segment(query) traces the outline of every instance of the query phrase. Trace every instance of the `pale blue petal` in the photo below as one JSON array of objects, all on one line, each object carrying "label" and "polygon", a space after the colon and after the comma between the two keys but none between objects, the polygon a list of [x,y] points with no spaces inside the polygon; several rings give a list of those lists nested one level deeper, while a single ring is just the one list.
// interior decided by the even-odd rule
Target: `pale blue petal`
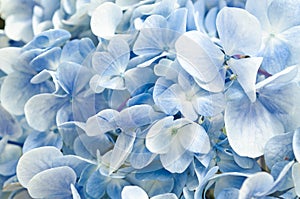
[{"label": "pale blue petal", "polygon": [[194,107],[198,114],[205,116],[215,116],[220,113],[224,111],[225,107],[225,97],[223,93],[211,93],[203,90],[203,91],[198,92],[192,101]]},{"label": "pale blue petal", "polygon": [[148,199],[148,196],[146,192],[141,188],[137,186],[125,186],[122,191],[121,194],[122,199]]},{"label": "pale blue petal", "polygon": [[71,185],[71,184],[75,184],[76,180],[76,175],[74,171],[69,167],[63,166],[65,167],[60,167],[48,169],[41,172],[37,174],[29,181],[27,189],[31,197],[38,198],[50,198],[63,199],[72,198]]},{"label": "pale blue petal", "polygon": [[[212,41],[208,37],[202,33],[194,31],[186,33],[179,38],[176,42],[175,46],[176,48],[177,58],[182,67],[192,76],[195,78],[200,87],[205,85],[204,89],[214,92],[218,92],[223,90],[224,86],[224,80],[219,71],[223,63],[223,59],[224,55],[218,47],[214,45]],[[206,83],[209,86],[205,86]]]},{"label": "pale blue petal", "polygon": [[63,156],[59,149],[56,148],[51,146],[47,146],[47,147],[36,148],[29,151],[21,156],[17,166],[17,175],[18,179],[22,186],[27,187],[29,182],[32,178],[34,176],[38,173],[47,169],[52,168],[52,161],[56,158]]},{"label": "pale blue petal", "polygon": [[125,70],[129,61],[130,55],[130,49],[129,45],[126,41],[121,38],[117,37],[115,37],[111,39],[107,48],[108,52],[114,57],[114,64],[118,66],[119,67],[118,70],[122,71],[126,71]]},{"label": "pale blue petal", "polygon": [[260,52],[260,55],[263,56],[262,68],[271,74],[274,74],[279,72],[286,68],[291,55],[291,52],[287,43],[281,39],[274,37],[274,38],[270,36],[265,44],[265,48]]},{"label": "pale blue petal", "polygon": [[115,33],[115,32],[118,25],[121,21],[123,16],[122,10],[119,6],[115,4],[110,2],[106,2],[97,7],[94,11],[92,15],[90,24],[92,32],[97,36],[102,38],[109,39],[116,34]]},{"label": "pale blue petal", "polygon": [[29,125],[33,128],[40,131],[44,131],[47,130],[53,126],[56,125],[56,115],[58,110],[65,104],[68,99],[68,98],[62,96],[58,96],[51,94],[40,94],[32,97],[26,104],[24,110],[26,119],[27,119]]},{"label": "pale blue petal", "polygon": [[172,125],[173,121],[173,117],[171,116],[170,116],[162,119],[157,122],[150,128],[148,133],[146,137],[146,145],[147,149],[153,153],[161,154],[166,153],[168,152],[172,143],[172,136],[170,132],[165,128],[167,128]]},{"label": "pale blue petal", "polygon": [[293,133],[286,133],[284,134],[275,136],[268,141],[265,146],[264,155],[265,160],[268,167],[268,168],[272,168],[275,163],[278,162],[286,160],[293,160],[294,158],[293,149],[292,147]]},{"label": "pale blue petal", "polygon": [[225,113],[224,119],[228,137],[231,146],[238,155],[242,156],[257,157],[263,154],[264,147],[267,141],[273,136],[284,132],[284,127],[280,121],[276,117],[276,116],[269,112],[263,104],[258,100],[253,103],[251,103],[247,96],[243,92],[236,88],[227,93],[229,97]]},{"label": "pale blue petal", "polygon": [[0,147],[4,149],[0,151],[0,174],[3,176],[10,176],[15,174],[16,172],[16,168],[17,164],[22,152],[20,147],[16,145],[8,144],[5,141],[5,139],[2,139],[0,143],[1,146]]},{"label": "pale blue petal", "polygon": [[225,199],[232,198],[232,199],[240,197],[239,196],[239,190],[236,188],[226,188],[228,189],[224,189],[217,195],[216,199]]},{"label": "pale blue petal", "polygon": [[168,35],[169,37],[174,39],[178,37],[180,35],[186,31],[187,12],[187,9],[185,8],[181,8],[177,9],[170,14],[168,18],[168,28],[174,31],[175,32],[169,32],[170,35]]},{"label": "pale blue petal", "polygon": [[217,15],[219,11],[217,7],[213,7],[215,8],[211,8],[208,12],[205,18],[205,25],[207,32],[207,34],[211,37],[216,37],[217,35],[216,23],[215,23]]},{"label": "pale blue petal", "polygon": [[162,194],[152,197],[150,198],[152,199],[177,199],[177,196],[173,193],[164,193],[166,194]]},{"label": "pale blue petal", "polygon": [[292,131],[299,127],[300,109],[300,103],[299,98],[300,94],[299,85],[299,66],[291,66],[280,72],[258,83],[256,87],[259,96],[258,98],[261,103],[268,109],[268,111],[278,118],[284,126],[286,132]]},{"label": "pale blue petal", "polygon": [[[127,71],[126,70],[125,77],[125,85],[127,89],[132,95],[138,91],[138,89],[139,89],[148,84],[154,84],[154,81],[155,83],[157,77],[154,74],[152,69],[148,68],[134,68]],[[141,75],[142,74],[144,75]]]},{"label": "pale blue petal", "polygon": [[130,185],[129,182],[126,181],[121,179],[122,180],[118,179],[114,179],[108,184],[107,189],[107,195],[111,198],[117,199],[121,199],[121,193],[124,186]]},{"label": "pale blue petal", "polygon": [[137,0],[116,0],[116,4],[124,9],[125,8],[132,6],[139,3],[141,1]]},{"label": "pale blue petal", "polygon": [[248,12],[243,9],[237,8],[232,8],[224,7],[219,13],[217,17],[216,22],[218,33],[223,47],[227,55],[248,55],[252,56],[257,54],[259,49],[260,49],[262,40],[262,36],[260,24],[258,20],[252,15]]},{"label": "pale blue petal", "polygon": [[104,196],[106,189],[108,181],[109,183],[109,178],[107,178],[101,175],[99,171],[98,170],[91,174],[87,181],[86,186],[86,193],[90,196],[94,198],[101,198]]},{"label": "pale blue petal", "polygon": [[83,87],[86,86],[89,81],[89,77],[88,72],[86,68],[80,65],[73,62],[64,62],[59,65],[59,66],[57,70],[57,76],[59,84],[60,84],[65,91],[67,93],[72,95],[73,93],[75,94],[82,90]]},{"label": "pale blue petal", "polygon": [[2,137],[6,136],[10,138],[17,138],[21,136],[22,134],[22,130],[20,125],[16,119],[16,118],[12,116],[9,112],[4,109],[0,103],[0,136]]},{"label": "pale blue petal", "polygon": [[1,64],[0,69],[7,74],[8,74],[14,71],[14,65],[16,61],[16,57],[19,57],[21,49],[22,48],[14,47],[8,47],[4,48],[1,48],[0,51],[0,60]]},{"label": "pale blue petal", "polygon": [[63,155],[65,156],[58,157],[53,160],[52,166],[55,167],[67,166],[73,169],[77,176],[78,177],[80,177],[82,173],[86,168],[92,164],[94,164],[95,163],[91,161],[83,158],[79,156],[73,155]]},{"label": "pale blue petal", "polygon": [[271,29],[270,28],[270,25],[267,13],[268,7],[268,0],[262,0],[258,1],[254,0],[247,0],[246,5],[246,10],[256,17],[259,21],[261,25],[262,29],[267,30]]},{"label": "pale blue petal", "polygon": [[84,38],[80,40],[73,40],[65,44],[62,50],[61,55],[61,62],[74,62],[80,64],[84,62],[87,57],[95,47],[91,39],[87,38]]},{"label": "pale blue petal", "polygon": [[298,0],[287,0],[289,1],[283,0],[275,0],[270,3],[268,10],[268,16],[271,24],[274,31],[279,32],[283,31],[293,26],[300,25],[300,21],[298,17],[294,17],[299,15],[300,14],[300,10],[299,5],[300,1]]},{"label": "pale blue petal", "polygon": [[44,146],[53,146],[59,149],[62,148],[63,142],[61,135],[52,131],[48,132],[31,132],[27,137],[24,143],[23,148],[23,153],[24,153],[32,149]]},{"label": "pale blue petal", "polygon": [[168,26],[168,24],[167,19],[162,16],[158,15],[153,15],[148,17],[145,21],[138,37],[133,47],[133,52],[138,55],[152,55],[153,57],[163,52],[164,48],[164,47],[168,47],[168,43],[167,43],[170,39],[166,33],[168,32],[172,32],[171,30],[167,30]]},{"label": "pale blue petal", "polygon": [[271,189],[273,185],[274,181],[273,177],[269,174],[265,172],[258,172],[251,176],[246,179],[243,184],[240,190],[239,195],[239,199],[246,199],[254,197]]},{"label": "pale blue petal", "polygon": [[141,169],[145,167],[151,163],[156,156],[157,155],[152,153],[146,148],[145,143],[145,139],[143,139],[137,136],[137,138],[134,144],[133,149],[130,155],[129,160],[131,164],[132,167],[136,169]]},{"label": "pale blue petal", "polygon": [[178,111],[179,101],[176,96],[176,93],[173,93],[173,91],[169,89],[173,83],[172,81],[168,80],[163,77],[161,77],[156,81],[153,92],[153,98],[156,105],[165,113],[169,115],[173,115],[177,113]]},{"label": "pale blue petal", "polygon": [[164,114],[155,111],[152,106],[145,104],[141,105],[137,105],[130,107],[127,108],[121,111],[120,113],[115,119],[116,124],[124,130],[130,130],[144,126],[150,124],[159,119],[165,116],[164,115]]},{"label": "pale blue petal", "polygon": [[180,147],[180,142],[175,139],[173,139],[169,152],[165,154],[161,154],[160,157],[161,162],[164,168],[172,173],[183,173],[188,167],[194,158],[194,155],[189,150],[185,149],[181,146]]},{"label": "pale blue petal", "polygon": [[300,161],[300,129],[298,128],[299,129],[295,130],[292,142],[293,151],[296,159],[299,163]]},{"label": "pale blue petal", "polygon": [[292,173],[295,189],[295,193],[296,191],[297,196],[300,196],[300,163],[295,163],[292,168]]},{"label": "pale blue petal", "polygon": [[260,66],[262,62],[263,58],[259,57],[252,57],[254,58],[238,59],[229,59],[228,64],[231,68],[233,72],[237,75],[237,79],[239,82],[241,86],[249,98],[252,103],[256,100],[256,91],[255,86],[257,73]]},{"label": "pale blue petal", "polygon": [[8,75],[5,79],[2,85],[1,90],[1,103],[3,107],[11,113],[16,115],[20,115],[24,114],[24,106],[27,101],[34,95],[38,94],[42,92],[52,92],[53,90],[52,86],[50,86],[50,84],[46,82],[42,84],[31,84],[30,81],[31,77],[32,79],[32,75],[24,74],[26,73],[13,72]]},{"label": "pale blue petal", "polygon": [[300,42],[299,40],[300,30],[300,26],[297,26],[290,28],[282,33],[281,34],[281,38],[282,36],[288,46],[288,49],[290,53],[289,56],[288,64],[291,65],[296,64],[300,62],[299,56],[298,55],[300,51],[300,49],[299,45],[296,44]]},{"label": "pale blue petal", "polygon": [[195,153],[206,154],[210,151],[210,143],[209,138],[203,127],[197,124],[197,123],[192,122],[187,124],[186,124],[179,128],[178,131],[178,138],[183,147],[188,150]]},{"label": "pale blue petal", "polygon": [[56,69],[58,66],[60,59],[61,52],[61,48],[57,47],[54,47],[40,54],[33,59],[32,59],[30,63],[30,67],[36,71],[39,72],[45,69],[52,70],[56,70]]},{"label": "pale blue petal", "polygon": [[114,121],[114,119],[119,113],[118,111],[111,109],[105,109],[96,114],[96,115],[89,118],[86,123],[86,134],[89,136],[94,136],[103,134],[109,131],[115,130],[117,127],[117,126]]},{"label": "pale blue petal", "polygon": [[133,145],[136,138],[136,133],[128,133],[122,132],[118,137],[116,141],[115,145],[112,151],[109,168],[109,174],[111,174],[115,171],[119,169],[121,165],[125,162],[127,158],[130,154],[133,148]]}]

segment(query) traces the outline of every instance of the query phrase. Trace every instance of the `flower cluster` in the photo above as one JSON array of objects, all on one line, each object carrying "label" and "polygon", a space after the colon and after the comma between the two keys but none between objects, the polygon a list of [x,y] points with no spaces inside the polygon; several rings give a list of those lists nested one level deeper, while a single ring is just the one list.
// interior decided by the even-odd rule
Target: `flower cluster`
[{"label": "flower cluster", "polygon": [[91,199],[109,198],[116,199],[190,199],[215,198],[219,199],[282,198],[300,198],[300,17],[300,0],[95,0],[0,0],[0,13],[5,22],[4,32],[0,32],[0,184],[0,198]]}]

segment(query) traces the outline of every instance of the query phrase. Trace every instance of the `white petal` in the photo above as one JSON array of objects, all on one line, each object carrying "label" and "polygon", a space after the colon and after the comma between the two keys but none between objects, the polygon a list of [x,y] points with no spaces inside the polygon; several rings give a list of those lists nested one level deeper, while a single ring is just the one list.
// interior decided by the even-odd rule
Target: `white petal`
[{"label": "white petal", "polygon": [[107,2],[102,4],[94,10],[94,11],[91,18],[91,29],[93,33],[97,36],[107,39],[110,39],[115,33],[115,31],[118,25],[121,21],[123,16],[122,10],[119,6],[115,4],[110,2]]}]

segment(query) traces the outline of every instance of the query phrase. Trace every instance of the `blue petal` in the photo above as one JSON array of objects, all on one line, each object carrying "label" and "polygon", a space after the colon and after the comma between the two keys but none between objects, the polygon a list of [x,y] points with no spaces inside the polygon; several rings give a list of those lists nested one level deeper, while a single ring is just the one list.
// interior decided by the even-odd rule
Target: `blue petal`
[{"label": "blue petal", "polygon": [[3,148],[4,149],[0,151],[0,174],[3,176],[9,176],[14,175],[16,171],[16,167],[19,159],[21,155],[21,149],[20,147],[16,145],[8,144],[5,142],[5,138],[0,141],[1,148]]},{"label": "blue petal", "polygon": [[235,188],[226,188],[228,189],[224,189],[217,195],[216,199],[223,199],[234,198],[238,198],[239,196],[239,190]]},{"label": "blue petal", "polygon": [[70,167],[65,166],[61,167],[60,167],[48,169],[41,172],[37,174],[29,181],[27,189],[31,197],[38,198],[52,198],[63,199],[72,198],[71,185],[71,184],[75,184],[76,180],[76,175],[74,171]]},{"label": "blue petal", "polygon": [[248,12],[242,9],[238,8],[232,8],[224,7],[218,14],[216,21],[217,28],[220,39],[223,47],[227,55],[250,55],[252,56],[257,54],[259,49],[260,49],[262,40],[262,36],[260,24],[258,20],[252,15]]},{"label": "blue petal", "polygon": [[55,47],[43,52],[34,58],[30,63],[30,67],[36,71],[41,71],[44,69],[52,70],[56,70],[56,69],[58,66],[60,59],[61,52],[61,48],[57,47]]},{"label": "blue petal", "polygon": [[35,129],[40,131],[44,131],[49,129],[54,125],[56,124],[56,116],[57,112],[64,104],[68,99],[68,98],[62,96],[58,96],[51,94],[40,94],[32,97],[26,104],[24,109],[25,115],[29,125]]},{"label": "blue petal", "polygon": [[63,45],[67,40],[71,38],[71,34],[68,31],[60,29],[52,29],[43,32],[36,36],[35,37],[34,39],[25,45],[22,49],[23,52],[26,51],[33,49],[39,48],[42,49],[48,49],[54,47]]},{"label": "blue petal", "polygon": [[251,103],[247,96],[237,88],[227,92],[228,100],[227,106],[225,110],[224,120],[230,145],[236,153],[242,156],[257,157],[263,154],[263,150],[266,143],[273,136],[284,132],[284,127],[281,122],[277,119],[275,115],[271,112],[258,100],[253,103]]},{"label": "blue petal", "polygon": [[56,148],[51,146],[47,146],[47,147],[36,148],[31,150],[24,154],[23,155],[20,159],[17,166],[17,175],[19,182],[23,185],[21,186],[27,187],[29,182],[33,177],[34,176],[40,172],[50,168],[52,167],[52,161],[56,158],[63,156],[59,149]]},{"label": "blue petal", "polygon": [[101,198],[104,196],[106,189],[108,181],[109,183],[109,178],[107,178],[101,175],[99,171],[95,171],[95,172],[91,174],[91,175],[88,179],[86,186],[86,191],[88,195],[94,198]]}]

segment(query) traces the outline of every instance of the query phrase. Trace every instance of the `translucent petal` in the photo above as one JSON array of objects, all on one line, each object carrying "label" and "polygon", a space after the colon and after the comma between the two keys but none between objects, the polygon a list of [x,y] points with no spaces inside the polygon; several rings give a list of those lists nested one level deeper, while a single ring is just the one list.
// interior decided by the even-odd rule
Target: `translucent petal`
[{"label": "translucent petal", "polygon": [[118,170],[121,165],[125,162],[127,158],[130,154],[133,148],[134,140],[135,142],[136,134],[134,133],[126,133],[122,132],[118,137],[116,141],[115,145],[113,149],[110,161],[109,172],[109,174],[111,174],[115,171]]},{"label": "translucent petal", "polygon": [[260,172],[256,173],[245,180],[240,190],[239,195],[239,199],[245,199],[255,197],[257,194],[262,193],[269,190],[273,185],[274,181],[273,177],[269,174],[265,172]]},{"label": "translucent petal", "polygon": [[153,153],[161,154],[166,153],[168,152],[172,143],[172,137],[171,133],[166,130],[167,127],[173,124],[173,117],[171,116],[168,117],[164,118],[155,123],[149,130],[149,131],[146,137],[146,147]]},{"label": "translucent petal", "polygon": [[224,7],[218,14],[216,21],[217,28],[220,39],[223,47],[227,55],[239,55],[239,54],[252,56],[257,54],[259,49],[260,49],[262,40],[262,36],[260,24],[258,20],[252,15],[244,9]]},{"label": "translucent petal", "polygon": [[256,93],[255,86],[257,73],[260,66],[262,62],[263,58],[259,57],[252,57],[254,58],[238,59],[229,59],[228,64],[232,69],[235,74],[237,74],[237,79],[242,87],[252,103],[256,100]]},{"label": "translucent petal", "polygon": [[179,135],[180,134],[178,139],[179,139],[184,148],[190,151],[195,153],[206,154],[210,151],[210,143],[209,138],[207,134],[203,128],[199,125],[195,123],[191,122],[192,123],[182,126],[178,131]]},{"label": "translucent petal", "polygon": [[263,154],[264,147],[267,141],[273,136],[284,132],[284,127],[280,121],[258,100],[253,103],[251,103],[247,96],[237,89],[234,89],[227,95],[232,97],[228,102],[225,111],[224,119],[228,137],[231,146],[238,155],[242,156],[257,157]]},{"label": "translucent petal", "polygon": [[270,3],[268,10],[268,16],[271,24],[274,31],[279,32],[283,31],[293,26],[300,25],[300,20],[296,17],[294,16],[298,16],[300,13],[300,9],[298,5],[299,5],[300,1],[298,0],[275,0]]},{"label": "translucent petal", "polygon": [[290,28],[279,35],[284,38],[285,41],[288,46],[288,49],[290,53],[289,56],[288,64],[291,65],[299,63],[300,60],[298,56],[300,49],[298,45],[296,45],[299,41],[300,30],[300,26],[295,26],[291,28]]},{"label": "translucent petal", "polygon": [[156,105],[164,112],[169,115],[174,115],[179,109],[179,101],[176,96],[176,92],[175,94],[170,88],[173,83],[172,81],[168,80],[163,77],[161,77],[156,81],[153,92],[153,98]]},{"label": "translucent petal", "polygon": [[117,125],[115,124],[113,119],[118,115],[119,115],[119,112],[112,109],[107,109],[100,111],[98,114],[89,118],[86,123],[86,132],[88,136],[94,136],[98,135],[103,134],[109,131],[114,130],[117,128]]},{"label": "translucent petal", "polygon": [[25,113],[25,116],[27,120],[29,125],[35,129],[40,131],[44,131],[47,130],[56,124],[56,116],[57,112],[64,104],[68,99],[68,98],[51,94],[40,94],[32,97],[26,104],[24,109]]},{"label": "translucent petal", "polygon": [[91,18],[91,22],[90,23],[92,32],[97,36],[107,39],[109,39],[113,36],[114,36],[116,29],[118,25],[121,21],[123,14],[121,8],[117,5],[113,3],[109,2],[106,2],[97,7],[94,11]]},{"label": "translucent petal", "polygon": [[175,46],[176,50],[177,58],[182,67],[192,76],[199,82],[203,82],[203,85],[210,83],[209,87],[204,88],[208,90],[214,92],[222,91],[224,87],[224,81],[219,72],[219,70],[223,63],[223,54],[218,47],[213,44],[207,36],[199,32],[192,31],[186,33],[179,38],[176,42]]},{"label": "translucent petal", "polygon": [[148,196],[146,192],[141,188],[137,186],[125,186],[122,191],[121,196],[122,194],[122,199],[148,199]]},{"label": "translucent petal", "polygon": [[179,141],[175,140],[172,141],[171,147],[169,152],[165,154],[161,154],[160,157],[161,162],[164,168],[172,173],[183,173],[188,167],[194,158],[194,154],[189,151],[181,147]]},{"label": "translucent petal", "polygon": [[58,66],[60,59],[61,52],[61,48],[57,47],[54,47],[40,54],[33,59],[32,59],[30,63],[30,67],[39,72],[45,69],[52,70],[56,70]]},{"label": "translucent petal", "polygon": [[293,160],[294,158],[292,144],[293,137],[293,133],[286,133],[282,135],[278,135],[272,138],[266,143],[264,155],[265,160],[268,167],[268,168],[272,168],[275,163],[278,162],[286,160]]},{"label": "translucent petal", "polygon": [[75,184],[76,180],[76,175],[74,171],[69,167],[65,166],[61,167],[58,167],[45,170],[37,174],[29,181],[27,189],[31,197],[38,198],[53,198],[62,199],[71,198],[72,193],[71,190],[71,184]]},{"label": "translucent petal", "polygon": [[109,181],[109,179],[101,175],[99,171],[96,171],[92,173],[88,179],[86,185],[86,190],[87,194],[95,198],[102,198],[105,193],[107,185],[107,184]]},{"label": "translucent petal", "polygon": [[167,43],[169,41],[168,36],[169,35],[165,33],[169,30],[167,30],[167,19],[159,15],[154,15],[150,16],[146,19],[138,37],[133,47],[133,52],[138,55],[145,55],[149,54],[153,56],[157,55],[163,52],[164,45],[168,46]]},{"label": "translucent petal", "polygon": [[24,154],[21,157],[18,163],[17,168],[17,175],[19,182],[23,185],[21,186],[27,187],[29,182],[32,178],[34,176],[38,173],[52,167],[52,161],[56,158],[63,156],[59,149],[56,148],[51,146],[47,146],[45,147],[44,147],[33,149]]}]

